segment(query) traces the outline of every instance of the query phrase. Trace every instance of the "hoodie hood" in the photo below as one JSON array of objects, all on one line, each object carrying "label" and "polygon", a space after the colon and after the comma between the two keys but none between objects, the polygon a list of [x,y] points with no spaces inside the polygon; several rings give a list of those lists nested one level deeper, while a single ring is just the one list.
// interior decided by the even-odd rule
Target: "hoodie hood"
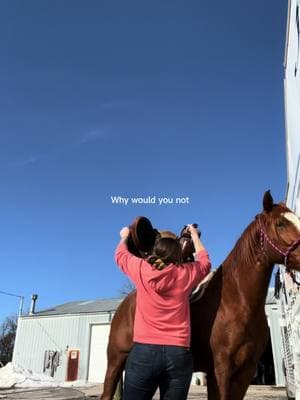
[{"label": "hoodie hood", "polygon": [[174,285],[176,278],[176,271],[178,267],[174,264],[170,264],[162,270],[158,270],[154,267],[148,263],[149,269],[144,277],[149,284],[149,285],[155,292],[159,293],[163,293],[171,289]]}]

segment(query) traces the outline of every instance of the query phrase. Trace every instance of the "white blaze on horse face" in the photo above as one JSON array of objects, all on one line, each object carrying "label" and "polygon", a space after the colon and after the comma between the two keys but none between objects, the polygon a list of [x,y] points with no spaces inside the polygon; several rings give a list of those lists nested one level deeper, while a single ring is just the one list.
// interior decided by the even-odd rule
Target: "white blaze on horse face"
[{"label": "white blaze on horse face", "polygon": [[283,213],[284,218],[285,218],[291,222],[296,228],[300,233],[300,220],[298,216],[292,212],[285,212],[287,213]]},{"label": "white blaze on horse face", "polygon": [[187,244],[187,240],[186,242],[185,240],[182,246],[182,252],[184,250]]}]

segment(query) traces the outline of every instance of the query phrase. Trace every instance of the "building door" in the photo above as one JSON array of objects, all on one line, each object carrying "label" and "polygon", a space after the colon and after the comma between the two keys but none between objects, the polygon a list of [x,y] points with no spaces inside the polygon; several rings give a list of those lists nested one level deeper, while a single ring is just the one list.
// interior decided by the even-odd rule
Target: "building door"
[{"label": "building door", "polygon": [[100,325],[91,325],[91,331],[90,350],[89,359],[88,382],[94,382],[103,383],[105,375],[107,363],[107,357],[106,352],[108,341],[110,328],[110,324],[104,324]]},{"label": "building door", "polygon": [[68,358],[67,375],[67,381],[76,381],[78,378],[79,357],[79,350],[70,350],[68,354]]}]

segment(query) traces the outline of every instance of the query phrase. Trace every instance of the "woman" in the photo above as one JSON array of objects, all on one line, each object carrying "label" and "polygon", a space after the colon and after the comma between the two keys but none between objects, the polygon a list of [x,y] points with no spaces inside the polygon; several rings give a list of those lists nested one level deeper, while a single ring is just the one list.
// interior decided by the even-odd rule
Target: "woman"
[{"label": "woman", "polygon": [[208,254],[200,240],[197,230],[192,225],[188,225],[195,249],[197,262],[181,263],[181,248],[179,242],[172,238],[160,238],[155,242],[152,255],[146,260],[136,257],[129,252],[126,245],[126,240],[129,234],[129,228],[125,227],[120,232],[121,240],[115,252],[115,259],[120,268],[133,282],[137,288],[136,308],[134,326],[134,345],[128,357],[125,369],[124,400],[150,400],[159,386],[161,399],[166,400],[186,400],[193,371],[192,355],[189,348],[190,344],[190,323],[189,296],[193,288],[209,273],[211,265]]}]

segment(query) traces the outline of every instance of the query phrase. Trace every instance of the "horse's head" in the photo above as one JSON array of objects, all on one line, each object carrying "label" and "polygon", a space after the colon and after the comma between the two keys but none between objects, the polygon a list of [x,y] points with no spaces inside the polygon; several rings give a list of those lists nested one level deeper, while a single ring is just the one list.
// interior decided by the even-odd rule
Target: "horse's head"
[{"label": "horse's head", "polygon": [[260,231],[260,242],[263,253],[269,256],[273,263],[284,264],[289,269],[300,271],[300,220],[298,216],[282,203],[274,204],[270,191],[265,193],[263,200],[263,212],[257,217]]},{"label": "horse's head", "polygon": [[[178,238],[182,251],[182,258],[184,262],[194,261],[194,255],[195,250],[193,242],[188,226],[184,226],[184,228],[182,229]],[[193,224],[194,228],[198,228],[198,224]],[[201,233],[198,229],[198,234],[200,238],[201,234]]]}]

